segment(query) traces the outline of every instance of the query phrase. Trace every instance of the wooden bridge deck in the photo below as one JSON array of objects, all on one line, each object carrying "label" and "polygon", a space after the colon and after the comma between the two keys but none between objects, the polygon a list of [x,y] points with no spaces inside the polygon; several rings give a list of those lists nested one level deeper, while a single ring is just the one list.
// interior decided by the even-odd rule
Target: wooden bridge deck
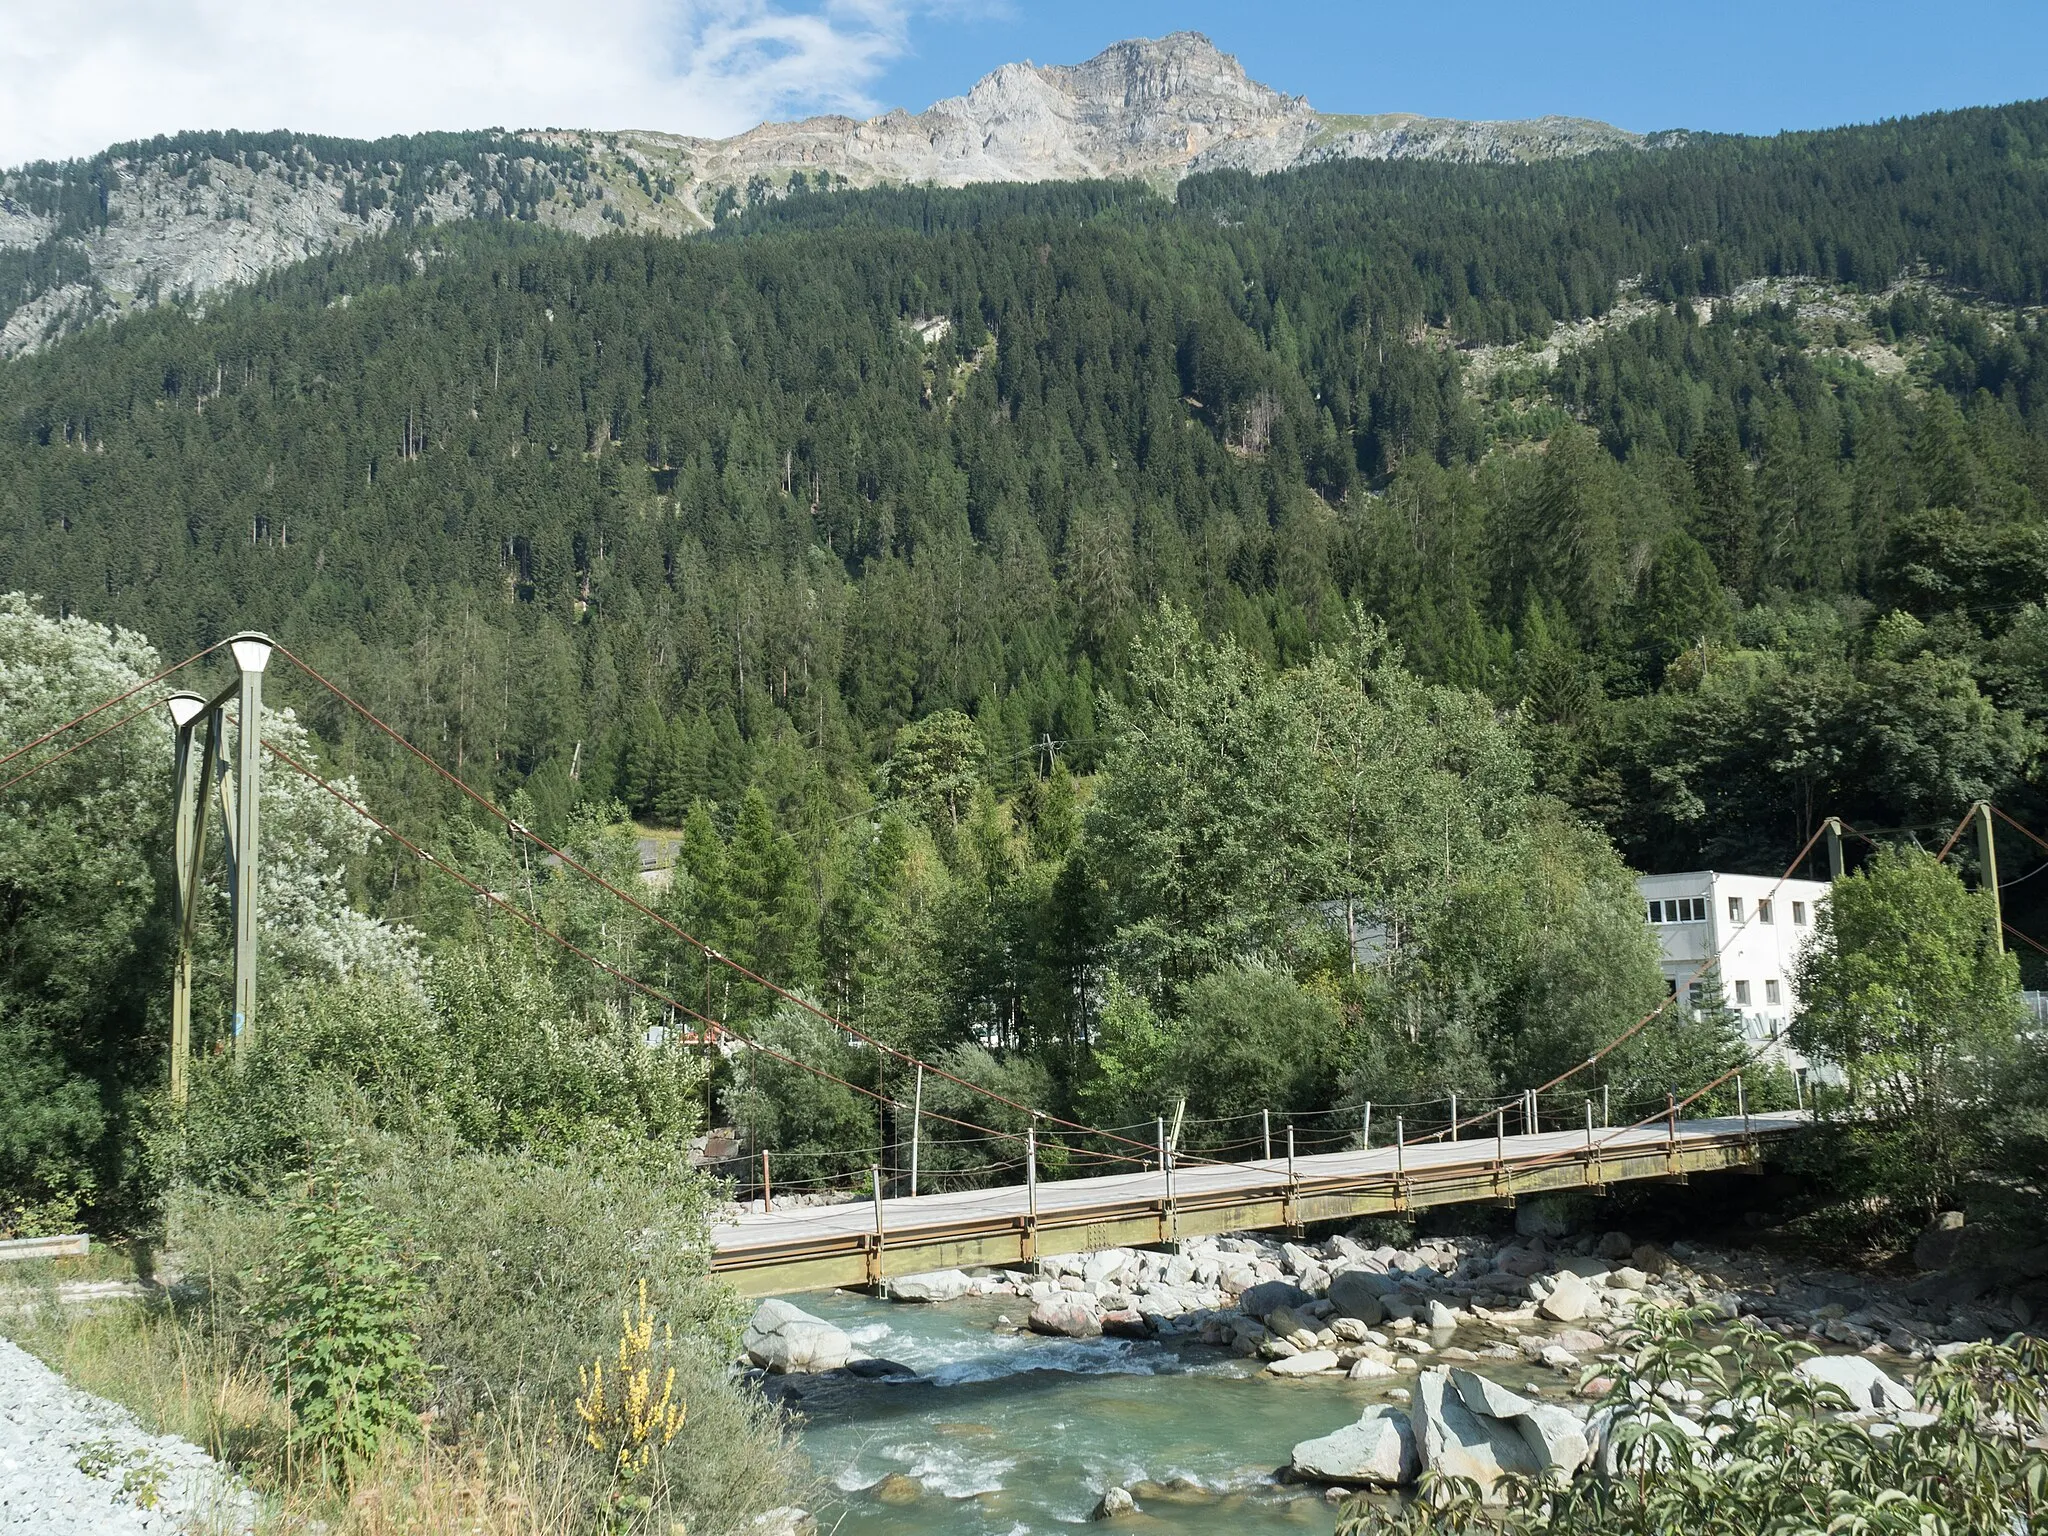
[{"label": "wooden bridge deck", "polygon": [[1045,1255],[1160,1244],[1198,1235],[1261,1229],[1298,1229],[1311,1224],[1446,1204],[1509,1202],[1522,1195],[1578,1190],[1758,1164],[1765,1144],[1798,1131],[1809,1118],[1799,1111],[1680,1121],[1673,1136],[1663,1125],[1614,1131],[1561,1131],[1421,1145],[1300,1157],[1290,1178],[1284,1160],[1183,1166],[1168,1177],[1156,1171],[1039,1183],[1034,1198],[1023,1185],[831,1205],[742,1215],[713,1229],[714,1269],[748,1297],[873,1284],[890,1277],[954,1267],[1023,1265]]}]

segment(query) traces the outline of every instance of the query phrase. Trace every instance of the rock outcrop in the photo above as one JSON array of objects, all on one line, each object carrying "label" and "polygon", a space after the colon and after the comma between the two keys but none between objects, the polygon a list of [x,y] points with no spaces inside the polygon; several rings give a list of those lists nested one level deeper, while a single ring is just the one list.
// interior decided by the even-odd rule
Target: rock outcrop
[{"label": "rock outcrop", "polygon": [[196,298],[396,226],[402,218],[439,224],[489,213],[588,235],[623,228],[682,234],[706,229],[721,211],[817,188],[1131,177],[1166,189],[1190,173],[1223,168],[1268,172],[1316,162],[1351,158],[1510,162],[1647,146],[1645,138],[1581,119],[1467,123],[1408,115],[1332,116],[1248,78],[1239,62],[1193,31],[1159,38],[1124,41],[1075,66],[1004,65],[965,93],[913,114],[899,110],[866,120],[834,115],[760,126],[727,140],[649,131],[552,130],[504,135],[488,147],[488,165],[451,160],[405,182],[381,149],[307,140],[278,155],[211,144],[71,164],[70,183],[105,187],[105,219],[72,226],[34,210],[56,202],[47,168],[0,173],[0,247],[32,248],[56,241],[84,259],[89,273],[0,301],[0,357],[35,348],[85,320],[181,295]]}]

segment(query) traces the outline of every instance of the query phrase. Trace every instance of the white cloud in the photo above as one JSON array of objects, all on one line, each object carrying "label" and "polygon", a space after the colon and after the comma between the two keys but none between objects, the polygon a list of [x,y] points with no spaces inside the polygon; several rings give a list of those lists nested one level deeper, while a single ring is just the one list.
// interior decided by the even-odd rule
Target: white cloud
[{"label": "white cloud", "polygon": [[723,136],[768,118],[821,110],[872,111],[866,90],[907,47],[907,25],[920,0],[613,0],[587,10],[552,0],[182,0],[0,0],[0,164],[90,153],[112,142],[198,128],[289,129],[353,136],[492,126],[634,128]]}]

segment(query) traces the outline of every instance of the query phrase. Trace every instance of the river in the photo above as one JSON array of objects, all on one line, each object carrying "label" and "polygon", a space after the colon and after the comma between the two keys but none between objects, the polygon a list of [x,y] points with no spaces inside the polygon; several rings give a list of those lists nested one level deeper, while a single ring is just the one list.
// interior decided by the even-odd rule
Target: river
[{"label": "river", "polygon": [[[1288,1381],[1263,1374],[1258,1364],[1188,1340],[1051,1339],[1008,1331],[998,1318],[1022,1318],[1030,1303],[1009,1297],[925,1305],[890,1303],[839,1293],[802,1298],[805,1308],[847,1330],[864,1351],[917,1370],[918,1381],[836,1381],[807,1389],[801,1438],[826,1488],[812,1501],[821,1529],[845,1536],[1031,1536],[1084,1525],[1104,1488],[1131,1487],[1155,1529],[1190,1533],[1332,1532],[1337,1513],[1317,1488],[1275,1482],[1295,1442],[1331,1433],[1400,1383],[1321,1378]],[[1508,1375],[1518,1385],[1531,1374],[1524,1368]]]}]

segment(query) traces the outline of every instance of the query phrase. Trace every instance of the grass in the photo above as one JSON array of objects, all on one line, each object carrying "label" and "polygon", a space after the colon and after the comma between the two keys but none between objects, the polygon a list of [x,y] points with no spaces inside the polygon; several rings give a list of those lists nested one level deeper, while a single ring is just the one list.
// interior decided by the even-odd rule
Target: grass
[{"label": "grass", "polygon": [[424,1536],[458,1532],[481,1536],[565,1536],[578,1528],[590,1503],[593,1469],[551,1430],[494,1423],[477,1438],[450,1444],[435,1436],[389,1447],[345,1489],[323,1481],[293,1455],[287,1407],[261,1373],[163,1302],[122,1301],[92,1308],[60,1305],[46,1299],[0,1313],[0,1331],[80,1388],[129,1408],[146,1428],[190,1440],[238,1473],[263,1499],[258,1529],[265,1536]]}]

